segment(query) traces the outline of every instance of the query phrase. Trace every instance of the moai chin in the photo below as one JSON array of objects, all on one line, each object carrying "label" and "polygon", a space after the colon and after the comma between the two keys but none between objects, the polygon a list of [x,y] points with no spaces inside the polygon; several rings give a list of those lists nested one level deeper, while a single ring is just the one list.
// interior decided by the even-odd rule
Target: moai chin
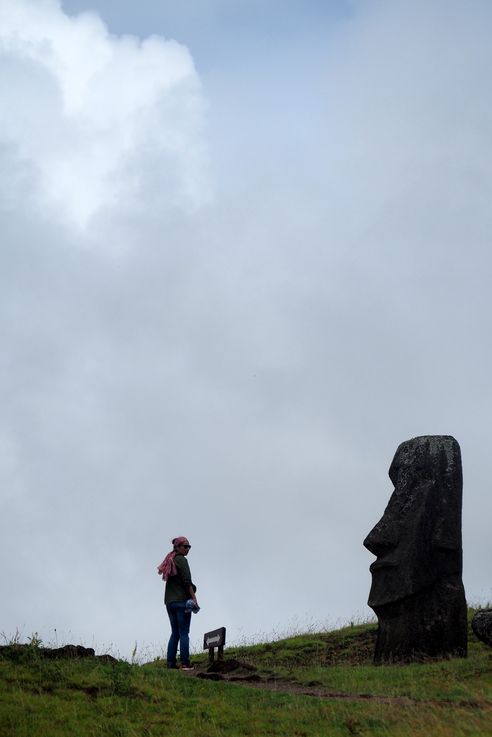
[{"label": "moai chin", "polygon": [[462,577],[462,540],[461,536],[462,472],[460,446],[452,436],[422,436],[406,441],[399,446],[389,470],[389,476],[395,488],[383,516],[364,540],[364,546],[378,558],[370,567],[372,582],[368,603],[377,615],[379,626],[373,662],[410,661],[430,657],[467,656],[467,610]]}]

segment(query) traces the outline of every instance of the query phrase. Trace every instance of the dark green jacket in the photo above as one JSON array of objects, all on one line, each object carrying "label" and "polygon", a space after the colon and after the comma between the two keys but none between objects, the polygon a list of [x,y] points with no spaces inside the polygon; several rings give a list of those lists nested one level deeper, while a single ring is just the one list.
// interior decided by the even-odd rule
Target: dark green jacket
[{"label": "dark green jacket", "polygon": [[169,577],[166,583],[164,601],[166,605],[172,602],[181,601],[185,601],[190,598],[189,589],[190,585],[195,588],[192,582],[190,569],[186,557],[178,553],[174,559],[177,570],[177,575]]}]

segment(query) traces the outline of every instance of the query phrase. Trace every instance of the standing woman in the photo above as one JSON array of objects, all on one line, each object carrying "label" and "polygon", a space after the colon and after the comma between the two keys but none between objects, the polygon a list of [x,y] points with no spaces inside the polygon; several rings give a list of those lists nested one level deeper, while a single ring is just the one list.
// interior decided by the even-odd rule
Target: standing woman
[{"label": "standing woman", "polygon": [[[166,557],[158,568],[158,572],[166,583],[164,600],[171,624],[171,633],[167,650],[167,668],[177,668],[176,658],[179,643],[181,666],[182,670],[194,670],[190,663],[189,648],[189,633],[191,618],[191,612],[199,609],[195,593],[196,589],[192,581],[189,565],[186,558],[191,547],[186,537],[177,537],[172,540],[173,549]],[[192,604],[187,604],[191,598]]]}]

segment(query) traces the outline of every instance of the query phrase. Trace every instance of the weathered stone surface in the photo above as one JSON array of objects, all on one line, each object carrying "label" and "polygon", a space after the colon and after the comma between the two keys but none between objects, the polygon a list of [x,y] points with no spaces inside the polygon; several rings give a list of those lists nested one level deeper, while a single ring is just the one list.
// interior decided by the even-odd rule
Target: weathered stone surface
[{"label": "weathered stone surface", "polygon": [[231,659],[217,660],[209,664],[206,671],[199,671],[195,673],[196,677],[208,680],[224,680],[228,682],[237,682],[241,681],[248,682],[261,682],[262,678],[254,671],[258,670],[252,665],[230,658]]},{"label": "weathered stone surface", "polygon": [[472,620],[471,626],[474,633],[479,640],[492,647],[492,609],[485,609],[477,611]]},{"label": "weathered stone surface", "polygon": [[207,672],[231,673],[231,672],[240,670],[245,671],[256,671],[255,667],[249,664],[241,662],[233,658],[227,658],[223,660],[216,660],[209,664],[207,668]]},{"label": "weathered stone surface", "polygon": [[87,648],[80,645],[73,645],[69,644],[58,648],[41,648],[43,657],[50,659],[77,659],[91,657],[95,657],[95,652],[93,648]]},{"label": "weathered stone surface", "polygon": [[460,449],[456,440],[449,436],[422,436],[406,441],[399,446],[388,473],[395,488],[383,516],[364,540],[364,546],[378,558],[371,566],[372,582],[368,603],[378,617],[379,627],[374,656],[374,662],[409,661],[430,657],[465,656],[467,651],[467,610],[462,578],[461,508],[462,504],[462,474]]},{"label": "weathered stone surface", "polygon": [[69,659],[92,658],[107,663],[116,663],[120,661],[108,654],[96,656],[93,648],[88,648],[78,645],[73,645],[69,644],[59,648],[34,647],[29,644],[14,643],[10,645],[0,646],[0,658],[23,662],[33,658],[54,659]]}]

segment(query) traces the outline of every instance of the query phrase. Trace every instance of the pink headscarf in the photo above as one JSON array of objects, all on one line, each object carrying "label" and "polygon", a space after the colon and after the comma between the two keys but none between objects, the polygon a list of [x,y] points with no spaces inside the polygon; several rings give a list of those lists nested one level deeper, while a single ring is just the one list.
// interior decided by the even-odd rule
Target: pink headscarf
[{"label": "pink headscarf", "polygon": [[161,575],[163,580],[166,581],[172,576],[177,575],[177,569],[174,560],[177,553],[177,547],[182,544],[189,544],[189,543],[186,537],[181,536],[172,539],[173,549],[170,553],[169,552],[157,569],[158,574]]}]

